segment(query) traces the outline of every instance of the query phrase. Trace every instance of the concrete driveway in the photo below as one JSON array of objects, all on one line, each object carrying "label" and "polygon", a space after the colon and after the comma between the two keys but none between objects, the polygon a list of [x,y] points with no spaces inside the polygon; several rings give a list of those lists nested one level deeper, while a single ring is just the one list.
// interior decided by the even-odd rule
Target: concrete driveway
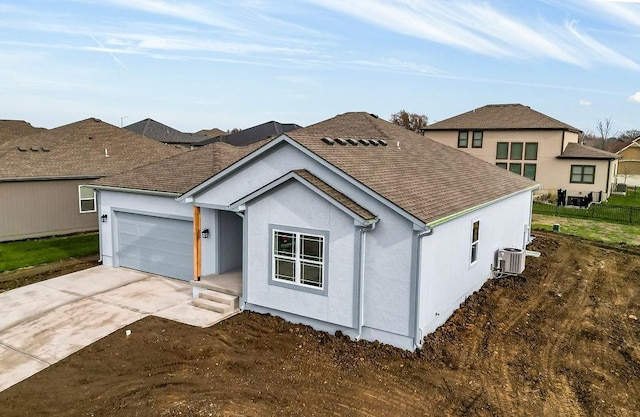
[{"label": "concrete driveway", "polygon": [[192,306],[192,290],[189,283],[126,269],[99,266],[5,292],[0,294],[0,385],[0,392],[109,334],[150,314],[195,326],[206,327],[219,320],[219,314]]}]

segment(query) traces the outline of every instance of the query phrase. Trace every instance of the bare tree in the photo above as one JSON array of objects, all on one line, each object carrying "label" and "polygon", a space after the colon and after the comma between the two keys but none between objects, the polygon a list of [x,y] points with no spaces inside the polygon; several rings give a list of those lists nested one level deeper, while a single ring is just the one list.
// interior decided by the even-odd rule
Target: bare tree
[{"label": "bare tree", "polygon": [[612,123],[611,116],[610,116],[603,121],[599,119],[598,120],[596,125],[596,129],[600,140],[595,147],[601,149],[605,149],[606,142],[609,138],[612,127]]},{"label": "bare tree", "polygon": [[427,127],[428,119],[426,115],[422,115],[415,113],[410,113],[404,110],[400,111],[391,115],[390,121],[393,123],[415,132],[419,132],[421,128]]}]

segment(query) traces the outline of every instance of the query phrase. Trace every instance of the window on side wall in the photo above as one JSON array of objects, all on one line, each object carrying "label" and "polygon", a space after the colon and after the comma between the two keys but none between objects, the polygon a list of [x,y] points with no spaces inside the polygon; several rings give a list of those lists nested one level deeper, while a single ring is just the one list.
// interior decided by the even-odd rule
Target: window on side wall
[{"label": "window on side wall", "polygon": [[325,235],[321,234],[305,233],[287,230],[281,230],[273,228],[272,278],[274,282],[287,283],[305,288],[318,289],[322,290],[325,286],[324,272],[325,268]]},{"label": "window on side wall", "polygon": [[481,131],[474,131],[473,134],[472,143],[472,147],[475,148],[482,148],[483,142],[483,132]]},{"label": "window on side wall", "polygon": [[478,257],[478,252],[479,232],[480,222],[479,220],[474,222],[472,227],[471,252],[471,261],[470,263],[472,264],[476,262]]},{"label": "window on side wall", "polygon": [[509,169],[510,171],[520,175],[522,175],[522,164],[520,163],[510,163],[509,165]]},{"label": "window on side wall", "polygon": [[538,144],[539,143],[526,143],[525,146],[525,153],[524,151],[525,160],[537,160]]},{"label": "window on side wall", "polygon": [[523,149],[523,143],[521,142],[512,142],[511,145],[511,152],[510,159],[515,160],[520,160],[522,159]]},{"label": "window on side wall", "polygon": [[95,192],[93,188],[84,186],[78,186],[79,202],[79,209],[80,213],[87,213],[96,211],[96,203]]},{"label": "window on side wall", "polygon": [[591,165],[571,165],[571,172],[570,183],[578,183],[593,184],[595,177],[595,166]]},{"label": "window on side wall", "polygon": [[498,142],[497,145],[496,155],[496,159],[508,159],[509,147],[509,143],[507,142]]},{"label": "window on side wall", "polygon": [[459,131],[458,134],[458,148],[467,148],[468,146],[468,132],[466,131]]},{"label": "window on side wall", "polygon": [[532,180],[536,180],[536,164],[530,164],[526,163],[528,164],[524,164],[524,169],[523,176]]}]

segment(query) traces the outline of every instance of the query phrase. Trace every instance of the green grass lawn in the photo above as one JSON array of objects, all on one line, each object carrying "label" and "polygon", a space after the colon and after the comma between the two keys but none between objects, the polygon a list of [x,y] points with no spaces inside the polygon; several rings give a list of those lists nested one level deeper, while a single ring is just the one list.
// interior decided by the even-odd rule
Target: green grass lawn
[{"label": "green grass lawn", "polygon": [[572,218],[534,214],[532,221],[532,228],[551,231],[554,224],[560,224],[560,233],[572,235],[591,240],[614,244],[623,243],[627,245],[640,246],[640,226],[619,224],[602,221]]},{"label": "green grass lawn", "polygon": [[631,206],[640,207],[640,190],[631,188],[628,188],[627,191],[626,196],[616,195],[611,195],[608,200],[606,204],[612,205],[625,206]]},{"label": "green grass lawn", "polygon": [[19,268],[47,263],[69,258],[95,254],[99,252],[98,233],[91,233],[62,237],[58,237],[0,243],[0,272],[17,269]]}]

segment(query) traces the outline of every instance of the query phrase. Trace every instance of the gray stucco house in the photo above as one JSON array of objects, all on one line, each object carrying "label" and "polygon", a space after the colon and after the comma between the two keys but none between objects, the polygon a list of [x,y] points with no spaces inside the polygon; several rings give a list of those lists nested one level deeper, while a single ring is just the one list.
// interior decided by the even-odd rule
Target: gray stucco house
[{"label": "gray stucco house", "polygon": [[367,113],[349,113],[243,148],[218,142],[132,171],[97,180],[99,214],[107,220],[100,224],[102,261],[106,266],[126,266],[193,282],[195,296],[203,295],[206,281],[235,273],[238,281],[239,308],[272,314],[330,332],[340,331],[354,339],[376,340],[410,350],[421,345],[424,336],[444,323],[461,302],[490,278],[498,250],[505,247],[523,250],[528,242],[534,182],[392,124]]}]

